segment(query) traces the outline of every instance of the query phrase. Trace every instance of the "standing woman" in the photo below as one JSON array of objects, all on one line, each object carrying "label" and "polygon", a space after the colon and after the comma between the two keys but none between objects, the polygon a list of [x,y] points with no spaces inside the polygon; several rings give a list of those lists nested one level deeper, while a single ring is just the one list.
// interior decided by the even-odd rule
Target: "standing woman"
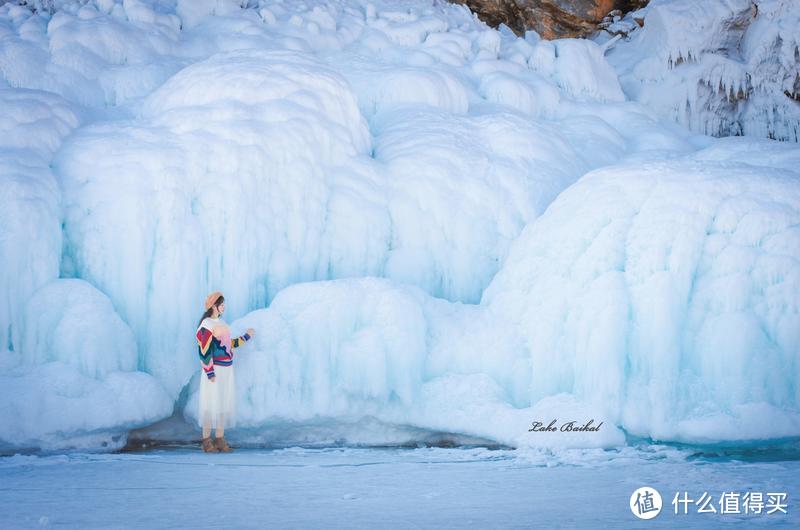
[{"label": "standing woman", "polygon": [[[235,384],[233,362],[233,350],[252,338],[255,332],[251,327],[243,336],[231,339],[229,326],[220,318],[224,311],[224,298],[220,292],[214,292],[207,297],[205,303],[205,312],[201,318],[196,334],[202,370],[200,388],[198,421],[203,430],[202,447],[205,452],[232,452],[224,437],[224,428],[235,426]],[[211,438],[211,428],[216,430],[216,444]]]}]

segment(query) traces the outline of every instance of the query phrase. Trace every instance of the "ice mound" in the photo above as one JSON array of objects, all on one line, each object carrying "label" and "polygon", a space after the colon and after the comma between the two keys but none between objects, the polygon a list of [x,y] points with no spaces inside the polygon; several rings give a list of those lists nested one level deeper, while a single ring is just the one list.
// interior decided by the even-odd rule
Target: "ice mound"
[{"label": "ice mound", "polygon": [[[556,396],[538,408],[526,407],[530,367],[500,321],[490,321],[483,308],[438,300],[417,289],[376,277],[292,285],[280,292],[268,309],[254,311],[231,324],[235,334],[251,326],[257,330],[255,339],[238,350],[236,364],[238,426],[251,443],[259,439],[253,433],[264,432],[260,443],[283,443],[274,436],[289,435],[274,425],[299,424],[345,425],[364,419],[429,432],[446,432],[488,439],[514,446],[604,447],[624,443],[624,435],[611,423],[596,433],[549,433],[545,436],[528,433],[531,422],[545,414],[581,414],[574,420],[580,420],[593,409],[580,406],[571,396]],[[184,415],[196,423],[199,387],[194,380]]]},{"label": "ice mound", "polygon": [[593,42],[580,39],[561,39],[554,41],[539,41],[528,59],[534,70],[550,77],[568,94],[579,100],[618,102],[624,101],[625,97],[614,70],[603,56],[604,49]]},{"label": "ice mound", "polygon": [[58,361],[32,366],[14,366],[12,357],[0,379],[7,395],[5,405],[0,411],[0,419],[7,428],[0,436],[0,451],[36,450],[55,451],[70,449],[89,450],[114,450],[125,446],[129,429],[149,424],[170,414],[173,408],[173,402],[154,378],[144,372],[111,372],[102,380],[86,377],[72,366]]},{"label": "ice mound", "polygon": [[[171,126],[176,133],[185,133],[208,125],[216,121],[243,120],[242,128],[233,129],[228,133],[245,140],[249,121],[270,123],[275,130],[286,121],[306,126],[293,135],[306,144],[299,146],[311,151],[325,150],[315,154],[324,160],[333,162],[359,154],[368,153],[370,148],[369,135],[348,84],[334,71],[308,55],[288,51],[260,52],[253,49],[218,54],[184,69],[172,77],[144,101],[141,113],[144,118],[151,118],[159,125]],[[274,143],[279,139],[273,131],[273,136],[261,141],[275,150],[283,146]],[[209,114],[197,115],[200,108]],[[245,141],[256,143],[256,139],[251,137]]]},{"label": "ice mound", "polygon": [[72,365],[82,374],[91,378],[102,378],[110,372],[135,370],[137,363],[136,343],[132,332],[115,311],[108,297],[83,280],[77,279],[60,279],[47,284],[34,293],[26,305],[24,315],[25,323],[20,353],[21,362],[28,364],[40,364],[57,361]]},{"label": "ice mound", "polygon": [[578,147],[553,124],[537,125],[509,113],[496,112],[478,116],[456,117],[436,110],[404,108],[378,115],[372,122],[375,135],[374,157],[386,170],[387,205],[392,228],[382,275],[394,280],[418,286],[437,297],[475,303],[505,257],[509,245],[528,221],[540,214],[558,193],[594,164],[596,160],[582,161]]},{"label": "ice mound", "polygon": [[174,403],[152,375],[136,371],[136,345],[133,333],[114,310],[108,298],[82,279],[53,280],[41,288],[31,298],[25,306],[22,347],[19,352],[6,352],[0,381],[6,392],[6,404],[0,408],[0,420],[7,427],[0,436],[0,450],[29,449],[59,450],[69,448],[92,449],[114,449],[124,446],[128,429],[145,425],[169,414]]},{"label": "ice mound", "polygon": [[[558,197],[541,218],[529,225],[513,246],[505,265],[484,295],[483,304],[519,329],[531,357],[531,402],[565,391],[586,402],[613,405],[612,416],[631,433],[662,440],[709,441],[797,436],[800,432],[800,417],[797,358],[800,341],[800,229],[800,175],[795,171],[782,171],[758,166],[759,155],[750,155],[752,165],[708,160],[719,147],[684,160],[613,167],[589,173]],[[728,146],[733,157],[748,143],[741,141]]]}]

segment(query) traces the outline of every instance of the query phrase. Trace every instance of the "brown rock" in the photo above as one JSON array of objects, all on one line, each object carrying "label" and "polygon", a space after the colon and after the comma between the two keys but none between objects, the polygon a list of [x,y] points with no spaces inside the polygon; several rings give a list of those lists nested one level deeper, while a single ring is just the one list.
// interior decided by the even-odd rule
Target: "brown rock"
[{"label": "brown rock", "polygon": [[533,29],[541,36],[546,39],[587,36],[596,30],[598,24],[613,10],[626,12],[640,8],[647,4],[648,0],[451,0],[452,2],[466,5],[490,26],[496,27],[504,23],[520,36],[527,30]]}]

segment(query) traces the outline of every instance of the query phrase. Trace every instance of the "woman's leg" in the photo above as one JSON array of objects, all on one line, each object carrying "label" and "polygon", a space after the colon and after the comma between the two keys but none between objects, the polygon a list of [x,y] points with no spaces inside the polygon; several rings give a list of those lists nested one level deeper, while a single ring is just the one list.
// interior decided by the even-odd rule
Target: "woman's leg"
[{"label": "woman's leg", "polygon": [[205,375],[204,373],[201,373],[199,403],[199,411],[200,423],[202,430],[202,438],[205,439],[210,438],[211,434],[211,426],[212,412],[211,403],[213,388],[209,386],[212,384]]},{"label": "woman's leg", "polygon": [[216,439],[220,439],[224,437],[224,415],[220,415],[218,421],[218,423],[216,429]]}]

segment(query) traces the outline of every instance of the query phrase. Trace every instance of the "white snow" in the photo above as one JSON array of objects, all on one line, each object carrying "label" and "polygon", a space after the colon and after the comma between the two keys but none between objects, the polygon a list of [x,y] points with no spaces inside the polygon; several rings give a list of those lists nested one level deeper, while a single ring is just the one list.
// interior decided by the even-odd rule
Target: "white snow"
[{"label": "white snow", "polygon": [[[272,424],[308,426],[307,439],[367,420],[383,426],[368,436],[376,444],[396,430],[420,433],[447,432],[516,446],[607,447],[625,443],[625,432],[663,440],[704,441],[748,440],[800,435],[798,392],[798,149],[765,140],[707,138],[662,120],[687,95],[676,88],[703,78],[737,94],[746,79],[769,97],[791,71],[793,30],[785,2],[765,2],[736,49],[724,21],[750,8],[734,3],[694,14],[695,40],[682,43],[680,1],[653,2],[644,28],[609,52],[590,40],[547,41],[489,29],[462,7],[438,2],[295,2],[263,1],[60,0],[52,10],[0,5],[0,224],[0,360],[13,367],[3,377],[22,405],[5,411],[9,445],[119,447],[127,430],[168,416],[174,407],[192,419],[198,370],[194,330],[207,292],[222,290],[235,332],[254,326],[257,338],[237,356],[238,406],[243,428],[254,441],[281,435]],[[604,423],[599,432],[534,436],[529,423],[557,417]],[[776,106],[772,137],[791,130],[793,108]],[[744,132],[760,135],[758,106],[740,107]],[[713,114],[693,130],[716,133],[728,114]],[[675,63],[691,53],[708,70]],[[777,56],[768,50],[779,37],[785,45]],[[77,344],[88,334],[94,347],[82,351]]]}]

